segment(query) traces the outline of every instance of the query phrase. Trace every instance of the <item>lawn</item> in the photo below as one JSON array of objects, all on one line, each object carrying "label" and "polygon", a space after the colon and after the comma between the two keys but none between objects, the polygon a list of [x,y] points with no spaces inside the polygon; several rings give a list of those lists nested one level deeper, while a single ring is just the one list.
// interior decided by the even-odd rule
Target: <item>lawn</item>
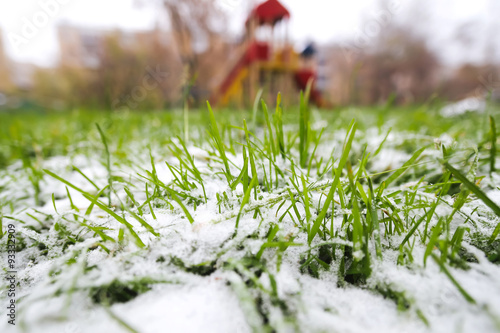
[{"label": "lawn", "polygon": [[[1,266],[6,276],[15,270],[15,297],[9,294],[10,280],[1,279],[0,332],[12,332],[458,332],[500,332],[500,181],[495,122],[500,122],[500,108],[490,104],[485,112],[442,117],[437,106],[357,108],[322,111],[301,107],[281,110],[270,103],[250,112],[206,108],[184,115],[180,112],[74,112],[41,114],[26,112],[0,114],[0,240]],[[8,323],[10,299],[16,299],[15,327]],[[8,240],[15,237],[15,251],[8,253]]]}]

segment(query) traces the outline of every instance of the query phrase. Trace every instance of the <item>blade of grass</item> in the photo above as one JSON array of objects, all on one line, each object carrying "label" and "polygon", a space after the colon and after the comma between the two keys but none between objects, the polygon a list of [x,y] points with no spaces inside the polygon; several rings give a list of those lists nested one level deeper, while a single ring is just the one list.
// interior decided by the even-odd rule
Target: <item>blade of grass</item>
[{"label": "blade of grass", "polygon": [[279,150],[281,154],[282,158],[285,158],[285,153],[286,149],[285,144],[283,128],[282,113],[283,115],[282,102],[281,93],[278,93],[276,105],[276,109],[275,114],[273,118],[274,118],[275,129],[277,138]]},{"label": "blade of grass", "polygon": [[192,224],[194,223],[194,219],[193,218],[189,212],[187,208],[182,202],[177,195],[175,191],[169,188],[166,188],[167,192],[170,194],[174,201],[176,201],[179,205],[183,211],[187,219],[189,220],[190,224]]},{"label": "blade of grass", "polygon": [[[500,218],[500,207],[489,198],[478,186],[473,183],[463,174],[448,163],[448,162],[444,162],[443,165],[474,194]],[[490,238],[490,244],[494,241],[500,231],[500,222]]]},{"label": "blade of grass", "polygon": [[404,163],[402,167],[398,169],[382,183],[385,183],[385,188],[386,188],[394,181],[399,177],[412,166],[416,163],[415,162],[420,156],[426,148],[427,147],[423,147],[415,152],[411,158],[405,163]]},{"label": "blade of grass", "polygon": [[373,156],[375,157],[376,156],[379,154],[383,147],[383,146],[392,130],[392,128],[390,128],[387,133],[385,137],[377,149]]},{"label": "blade of grass", "polygon": [[225,169],[225,174],[228,184],[230,184],[232,180],[232,177],[227,157],[225,153],[225,148],[222,140],[220,134],[214,114],[209,102],[207,100],[207,104],[209,112],[210,121],[211,129],[210,133],[214,140],[217,148],[221,156]]},{"label": "blade of grass", "polygon": [[269,135],[269,142],[273,158],[274,161],[276,161],[277,150],[275,146],[275,142],[271,124],[269,116],[269,114],[267,106],[264,101],[263,99],[262,102],[262,107],[264,114],[268,131]]},{"label": "blade of grass", "polygon": [[99,187],[86,175],[85,175],[80,169],[73,165],[72,168],[76,171],[83,177],[93,186],[94,186],[97,191],[99,191]]},{"label": "blade of grass", "polygon": [[244,206],[249,202],[250,196],[251,191],[254,186],[258,183],[257,176],[254,176],[248,188],[244,195],[237,218],[235,228],[235,233],[237,233],[239,225],[240,218],[241,218]]},{"label": "blade of grass", "polygon": [[48,170],[44,169],[43,171],[52,177],[58,180],[79,192],[87,199],[117,220],[117,221],[126,226],[129,231],[139,247],[144,247],[145,245],[135,231],[132,225],[122,217],[117,214],[107,206],[98,200],[90,194],[77,187],[71,183]]},{"label": "blade of grass", "polygon": [[[255,159],[254,152],[251,141],[250,140],[249,132],[247,128],[246,120],[243,120],[244,124],[244,128],[247,144],[247,148],[252,174],[252,178],[255,178],[258,183],[257,176],[257,169],[255,163]],[[255,187],[254,192],[254,198],[257,199],[257,190]]]},{"label": "blade of grass", "polygon": [[357,127],[357,123],[353,120],[350,125],[348,130],[344,144],[343,151],[339,164],[335,172],[335,178],[332,184],[327,197],[323,205],[323,207],[320,213],[316,219],[312,227],[308,236],[308,240],[309,246],[318,232],[323,221],[333,200],[334,194],[340,181],[341,174],[344,167],[347,161],[348,156],[352,145]]},{"label": "blade of grass", "polygon": [[496,145],[497,137],[496,126],[494,118],[491,116],[489,117],[490,121],[490,134],[491,138],[490,159],[490,173],[492,173],[496,171],[496,165],[495,167],[496,157]]},{"label": "blade of grass", "polygon": [[308,95],[307,92],[305,97],[303,92],[301,92],[300,99],[300,123],[299,132],[300,138],[299,142],[300,164],[301,168],[305,168],[307,166],[308,152],[309,141],[310,115],[308,103]]},{"label": "blade of grass", "polygon": [[447,268],[446,267],[435,254],[431,254],[431,255],[434,260],[445,274],[455,286],[466,300],[470,303],[473,304],[477,304],[477,303],[474,298],[467,293],[466,291],[451,274]]},{"label": "blade of grass", "polygon": [[108,174],[108,183],[109,187],[108,194],[108,207],[111,207],[111,202],[112,182],[111,168],[110,155],[109,148],[107,142],[106,135],[105,137],[104,133],[98,123],[96,123],[96,126],[100,135],[101,139],[102,142],[105,148],[106,158],[106,167]]}]

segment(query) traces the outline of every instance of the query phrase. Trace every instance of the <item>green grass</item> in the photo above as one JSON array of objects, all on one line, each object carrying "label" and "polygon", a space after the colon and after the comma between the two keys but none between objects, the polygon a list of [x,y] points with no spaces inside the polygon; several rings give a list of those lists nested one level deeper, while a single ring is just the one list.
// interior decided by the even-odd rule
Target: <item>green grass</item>
[{"label": "green grass", "polygon": [[[21,195],[1,196],[0,237],[5,237],[5,226],[11,219],[29,228],[40,237],[48,230],[55,230],[51,246],[65,253],[85,239],[96,238],[95,248],[113,254],[124,252],[130,239],[138,251],[151,251],[152,242],[165,236],[161,217],[168,216],[177,222],[197,226],[202,212],[211,209],[215,217],[205,223],[229,225],[234,232],[230,236],[208,263],[187,263],[175,256],[168,264],[190,274],[209,275],[218,270],[232,273],[228,280],[246,312],[250,324],[256,331],[275,331],[279,325],[270,319],[270,306],[280,313],[281,325],[297,328],[296,313],[277,291],[275,276],[280,270],[285,259],[299,251],[298,267],[302,273],[317,278],[334,271],[338,286],[368,289],[394,301],[400,311],[412,311],[428,326],[424,308],[415,305],[410,294],[392,288],[391,284],[371,283],[372,276],[383,261],[397,253],[397,266],[424,269],[432,261],[467,302],[481,309],[480,304],[455,276],[456,271],[469,269],[471,264],[462,244],[478,244],[478,239],[488,239],[487,245],[497,244],[500,231],[500,207],[486,194],[500,190],[495,182],[498,108],[492,107],[489,114],[471,114],[452,119],[443,118],[430,106],[402,109],[355,109],[320,111],[309,109],[307,91],[299,109],[285,109],[279,95],[273,113],[264,102],[251,113],[212,109],[184,112],[115,113],[75,111],[63,114],[18,114],[0,115],[0,166],[6,181],[1,186],[6,192],[21,186],[23,178],[29,186]],[[92,299],[101,303],[126,302],[149,290],[154,281],[145,276],[122,287],[119,280],[89,289]],[[74,162],[80,155],[101,164],[107,176],[96,179]],[[69,159],[71,167],[61,174],[45,166],[50,159],[63,156]],[[392,151],[399,153],[405,159],[377,170],[383,154]],[[236,253],[252,238],[262,241],[256,251],[228,258],[227,253]],[[45,186],[55,182],[66,186],[66,194],[56,194]],[[36,211],[48,203],[56,212],[43,218]],[[158,166],[164,163],[171,176],[170,181],[162,181]],[[28,210],[36,225],[18,218],[19,211]],[[63,199],[69,199],[70,211],[63,212],[57,202]],[[87,207],[80,207],[72,193],[79,193],[87,202]],[[131,329],[124,318],[110,311],[121,326]],[[252,235],[246,228],[250,221],[256,221],[258,228]],[[74,181],[76,174],[88,185],[85,189]],[[264,285],[259,278],[263,274],[269,277],[269,285]],[[444,134],[451,138],[447,144],[437,138]],[[252,119],[250,129],[245,119]],[[497,255],[490,261],[497,264]]]}]

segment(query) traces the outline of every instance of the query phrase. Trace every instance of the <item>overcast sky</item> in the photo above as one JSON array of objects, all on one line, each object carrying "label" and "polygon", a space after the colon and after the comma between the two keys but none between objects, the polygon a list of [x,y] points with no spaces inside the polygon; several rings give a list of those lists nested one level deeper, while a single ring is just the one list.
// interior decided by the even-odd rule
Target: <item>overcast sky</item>
[{"label": "overcast sky", "polygon": [[[358,44],[375,36],[379,28],[388,22],[411,22],[420,32],[429,37],[429,45],[448,61],[455,63],[466,61],[481,61],[495,54],[499,56],[500,42],[497,33],[500,29],[500,0],[392,0],[390,10],[381,11],[380,0],[281,0],[291,10],[290,35],[298,45],[307,40],[314,40],[320,43],[335,42],[351,39],[356,39]],[[147,29],[154,26],[158,11],[154,6],[144,5],[140,6],[134,5],[138,0],[35,0],[7,1],[0,1],[0,26],[8,55],[18,61],[32,62],[45,66],[54,64],[57,60],[58,50],[56,27],[62,21],[84,26],[104,28]],[[242,21],[251,5],[259,1],[245,0],[218,0],[220,5],[231,17],[230,23],[231,31],[236,35],[242,28]],[[29,38],[21,39],[26,22],[37,23],[40,27]],[[41,4],[53,3],[57,1],[63,4],[47,7],[52,15],[45,22]],[[155,1],[141,0],[146,3]]]}]

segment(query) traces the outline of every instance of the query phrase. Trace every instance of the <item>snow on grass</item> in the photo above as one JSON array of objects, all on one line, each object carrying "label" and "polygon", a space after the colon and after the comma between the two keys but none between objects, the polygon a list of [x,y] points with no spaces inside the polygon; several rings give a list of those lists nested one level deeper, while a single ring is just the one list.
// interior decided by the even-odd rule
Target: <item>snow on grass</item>
[{"label": "snow on grass", "polygon": [[[28,146],[21,139],[10,142],[12,162],[0,172],[2,231],[11,223],[16,225],[17,310],[16,327],[0,320],[1,332],[295,332],[454,332],[458,330],[488,332],[500,331],[500,242],[497,237],[500,218],[495,212],[500,196],[495,153],[491,147],[497,138],[478,125],[464,140],[464,129],[450,123],[446,134],[430,127],[435,136],[425,132],[425,122],[413,133],[407,118],[422,121],[418,112],[405,115],[403,125],[393,120],[391,133],[386,127],[373,128],[369,113],[348,127],[347,115],[310,114],[301,109],[303,127],[291,120],[283,125],[280,111],[271,115],[270,125],[244,130],[243,120],[234,115],[218,114],[192,122],[191,142],[183,142],[174,122],[159,122],[156,114],[144,116],[135,127],[123,120],[120,129],[89,130],[90,137],[57,149],[67,154],[17,158]],[[7,304],[7,281],[1,280],[2,304]],[[2,235],[0,249],[6,258],[6,235]],[[2,305],[0,315],[5,319],[7,310]],[[447,168],[446,161],[461,171]],[[465,185],[460,175],[472,181]],[[476,140],[482,130],[484,140]]]},{"label": "snow on grass", "polygon": [[477,112],[481,113],[485,111],[487,104],[484,98],[473,97],[469,97],[460,101],[450,104],[446,106],[441,110],[441,114],[446,117],[451,117],[463,114],[467,112]]}]

